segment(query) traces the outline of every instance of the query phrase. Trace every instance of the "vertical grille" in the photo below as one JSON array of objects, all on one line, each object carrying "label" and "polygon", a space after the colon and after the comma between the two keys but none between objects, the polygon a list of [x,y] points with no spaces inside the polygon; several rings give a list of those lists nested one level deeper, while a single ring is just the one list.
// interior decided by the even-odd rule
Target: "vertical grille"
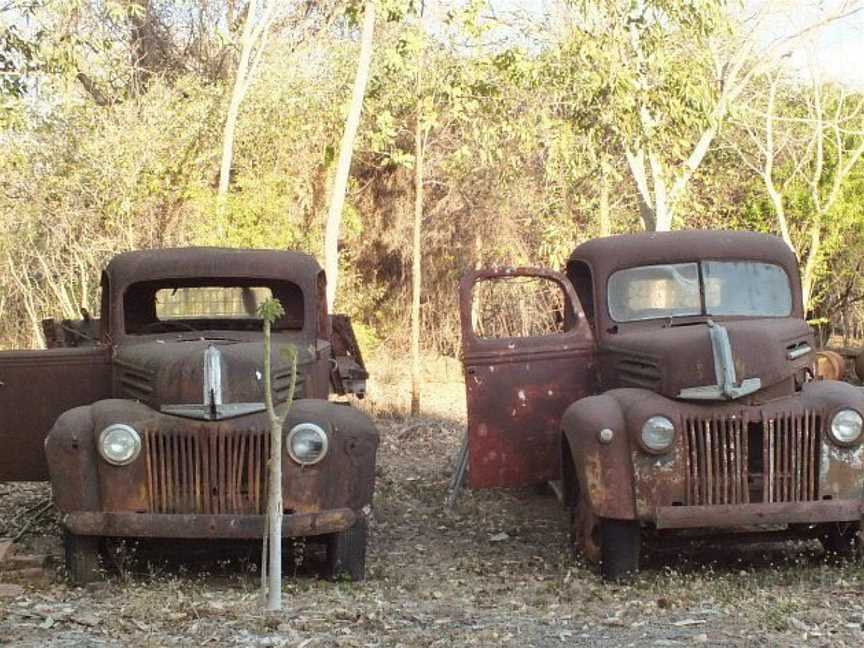
[{"label": "vertical grille", "polygon": [[684,436],[686,471],[687,505],[710,505],[746,503],[750,501],[748,483],[748,439],[746,419],[729,417],[710,419],[685,419]]},{"label": "vertical grille", "polygon": [[269,437],[264,431],[249,431],[227,430],[216,428],[165,432],[156,430],[146,430],[143,439],[146,464],[149,511],[160,513],[263,514],[265,503],[266,460],[269,454]]},{"label": "vertical grille", "polygon": [[821,437],[821,419],[816,412],[805,411],[803,416],[783,415],[764,421],[763,449],[764,463],[763,502],[788,502],[811,501],[818,499],[818,484]]},{"label": "vertical grille", "polygon": [[686,467],[687,506],[710,505],[812,501],[819,500],[818,487],[822,420],[817,412],[806,411],[802,414],[782,414],[750,423],[746,416],[707,418],[686,418],[684,422],[684,448]]}]

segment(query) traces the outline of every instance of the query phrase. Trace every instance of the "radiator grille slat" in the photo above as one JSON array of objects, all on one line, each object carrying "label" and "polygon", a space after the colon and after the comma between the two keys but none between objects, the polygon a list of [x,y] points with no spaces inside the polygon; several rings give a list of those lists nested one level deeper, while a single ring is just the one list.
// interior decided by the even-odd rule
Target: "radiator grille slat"
[{"label": "radiator grille slat", "polygon": [[683,433],[687,505],[745,504],[754,501],[768,503],[814,501],[819,499],[818,486],[819,453],[821,445],[822,418],[818,412],[806,411],[799,414],[781,414],[752,423],[744,416],[685,419]]},{"label": "radiator grille slat", "polygon": [[263,514],[265,466],[269,452],[269,439],[265,431],[195,430],[176,432],[145,430],[143,437],[147,483],[147,499],[150,511],[158,513],[194,513]]},{"label": "radiator grille slat", "polygon": [[714,505],[742,503],[749,500],[747,476],[747,444],[746,427],[740,418],[718,418],[714,419],[686,419],[684,429],[688,505]]},{"label": "radiator grille slat", "polygon": [[800,416],[784,415],[764,421],[768,450],[771,454],[766,458],[769,468],[765,475],[765,480],[768,485],[766,503],[814,501],[819,499],[818,483],[819,450],[821,443],[822,419],[818,412],[806,411]]}]

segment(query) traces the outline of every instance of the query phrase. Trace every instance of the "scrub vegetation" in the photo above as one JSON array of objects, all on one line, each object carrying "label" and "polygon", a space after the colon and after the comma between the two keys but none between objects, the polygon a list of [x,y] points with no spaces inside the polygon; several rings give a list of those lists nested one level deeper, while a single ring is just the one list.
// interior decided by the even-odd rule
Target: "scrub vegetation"
[{"label": "scrub vegetation", "polygon": [[[836,82],[805,61],[810,39],[838,26],[853,34],[860,23],[860,1],[817,2],[697,0],[503,2],[376,0],[371,67],[352,156],[342,156],[346,118],[357,75],[362,32],[369,19],[363,0],[292,2],[213,0],[10,0],[0,4],[0,300],[4,317],[0,348],[41,347],[40,319],[98,311],[98,271],[113,253],[126,249],[199,244],[303,249],[325,260],[325,223],[340,162],[351,161],[341,218],[336,311],[351,313],[366,346],[455,354],[458,346],[455,282],[464,269],[480,264],[560,266],[576,243],[603,234],[655,229],[710,228],[750,229],[783,235],[800,257],[811,316],[859,334],[864,296],[861,275],[864,127],[864,94]],[[412,310],[420,311],[413,346],[408,332]]]}]

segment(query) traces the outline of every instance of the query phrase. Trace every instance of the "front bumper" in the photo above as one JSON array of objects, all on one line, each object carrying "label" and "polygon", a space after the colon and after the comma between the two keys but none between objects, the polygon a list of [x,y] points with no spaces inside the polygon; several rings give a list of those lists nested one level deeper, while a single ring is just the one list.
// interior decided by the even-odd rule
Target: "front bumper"
[{"label": "front bumper", "polygon": [[[95,536],[150,538],[221,539],[257,539],[263,536],[266,516],[260,515],[209,514],[180,514],[80,511],[64,514],[63,523],[70,532],[80,535]],[[287,513],[283,515],[282,531],[283,537],[315,536],[343,531],[351,527],[359,516],[350,508],[339,508],[313,513]]]},{"label": "front bumper", "polygon": [[716,528],[728,528],[746,526],[790,524],[817,524],[822,523],[860,521],[864,515],[864,502],[857,500],[825,500],[809,502],[696,506],[669,506],[657,508],[655,520],[656,529]]}]

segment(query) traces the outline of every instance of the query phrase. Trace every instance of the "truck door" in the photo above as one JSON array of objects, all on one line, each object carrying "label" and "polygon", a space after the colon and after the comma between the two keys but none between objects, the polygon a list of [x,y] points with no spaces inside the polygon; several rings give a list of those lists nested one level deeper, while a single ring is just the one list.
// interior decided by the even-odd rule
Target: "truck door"
[{"label": "truck door", "polygon": [[560,475],[560,417],[571,403],[591,393],[594,373],[594,347],[592,333],[572,286],[564,274],[540,269],[508,269],[467,272],[460,281],[460,308],[463,360],[467,398],[468,432],[468,485],[473,488],[518,486],[558,479]]},{"label": "truck door", "polygon": [[68,409],[110,397],[110,348],[105,346],[25,351],[0,352],[0,481],[39,481],[49,479],[43,441],[59,415]]}]

